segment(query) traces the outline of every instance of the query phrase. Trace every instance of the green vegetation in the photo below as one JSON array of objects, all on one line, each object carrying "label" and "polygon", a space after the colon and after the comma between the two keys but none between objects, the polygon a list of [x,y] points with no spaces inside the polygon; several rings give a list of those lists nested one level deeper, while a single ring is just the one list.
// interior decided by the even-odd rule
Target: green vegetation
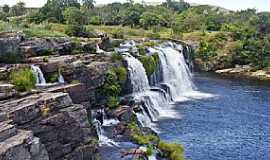
[{"label": "green vegetation", "polygon": [[49,78],[45,78],[47,79],[49,83],[54,83],[58,81],[59,76],[58,72],[56,72],[51,74],[47,77]]},{"label": "green vegetation", "polygon": [[13,64],[21,62],[22,58],[20,57],[21,56],[15,53],[8,53],[6,54],[0,55],[0,63]]},{"label": "green vegetation", "polygon": [[[5,4],[0,14],[0,31],[23,31],[28,37],[52,37],[75,36],[86,36],[92,32],[107,32],[112,38],[129,38],[131,39],[140,37],[159,38],[170,38],[200,41],[199,53],[196,57],[206,63],[212,64],[212,66],[221,65],[218,68],[233,66],[237,64],[242,65],[249,64],[257,68],[261,69],[269,67],[269,54],[268,50],[270,33],[270,12],[258,12],[254,9],[250,9],[234,12],[222,8],[205,5],[192,6],[183,1],[175,1],[169,0],[157,6],[144,5],[130,1],[126,3],[113,3],[101,6],[94,6],[94,0],[48,0],[46,4],[40,9],[28,10],[22,2],[10,7]],[[140,54],[144,56],[144,50],[142,46],[139,47]],[[152,65],[148,65],[147,72],[152,73]],[[142,57],[143,61],[147,58]]]},{"label": "green vegetation", "polygon": [[171,159],[169,160],[184,160],[184,150],[182,146],[182,145],[174,143],[167,143],[165,142],[160,140],[158,136],[151,134],[144,134],[141,132],[139,127],[135,121],[128,123],[128,129],[130,130],[131,136],[131,140],[140,145],[144,145],[147,146],[147,150],[146,154],[148,155],[152,155],[153,151],[154,148],[158,148],[162,153],[161,157],[167,157]]},{"label": "green vegetation", "polygon": [[80,84],[80,81],[78,80],[73,80],[72,79],[71,84]]},{"label": "green vegetation", "polygon": [[157,55],[153,55],[151,56],[140,56],[139,59],[142,63],[145,69],[147,76],[149,77],[154,73],[158,66],[159,57]]},{"label": "green vegetation", "polygon": [[127,79],[127,72],[126,68],[122,67],[117,67],[119,68],[114,68],[107,72],[103,86],[98,89],[98,93],[104,97],[108,97],[105,99],[107,99],[106,103],[107,107],[112,108],[117,108],[119,105],[119,97],[125,86]]},{"label": "green vegetation", "polygon": [[158,145],[158,147],[162,152],[162,153],[166,154],[163,156],[168,157],[170,157],[170,160],[182,160],[186,159],[184,157],[184,150],[182,146],[183,145],[172,143],[167,143],[163,141],[160,141]]},{"label": "green vegetation", "polygon": [[107,101],[107,107],[109,107],[111,109],[117,108],[118,107],[120,102],[119,103],[119,98],[115,96],[110,96]]},{"label": "green vegetation", "polygon": [[113,62],[122,61],[123,59],[122,55],[118,53],[114,52],[115,53],[112,53],[111,59]]},{"label": "green vegetation", "polygon": [[14,87],[19,91],[31,91],[35,86],[36,82],[36,78],[34,74],[31,70],[32,69],[20,69],[16,71],[13,71],[11,74],[11,83],[16,86]]}]

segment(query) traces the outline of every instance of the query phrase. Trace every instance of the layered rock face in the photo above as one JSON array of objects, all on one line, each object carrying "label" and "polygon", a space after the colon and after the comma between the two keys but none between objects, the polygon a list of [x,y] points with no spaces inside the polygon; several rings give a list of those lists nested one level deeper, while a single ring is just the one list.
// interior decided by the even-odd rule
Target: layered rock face
[{"label": "layered rock face", "polygon": [[97,135],[95,129],[90,125],[85,106],[73,104],[71,99],[67,93],[58,92],[56,93],[47,93],[41,93],[27,96],[22,98],[1,103],[0,108],[1,117],[0,132],[0,159],[6,160],[10,159],[15,160],[23,159],[28,160],[37,160],[72,159],[77,160],[92,159],[96,159],[96,147]]},{"label": "layered rock face", "polygon": [[18,33],[9,32],[5,33],[0,33],[0,63],[4,63],[6,61],[7,57],[14,58],[16,55],[16,58],[20,58],[20,62],[26,60],[26,58],[45,55],[56,55],[56,54],[60,55],[64,55],[69,54],[75,51],[87,52],[92,53],[96,51],[96,44],[99,40],[91,39],[82,39],[78,42],[75,41],[70,38],[26,38],[22,33]]}]

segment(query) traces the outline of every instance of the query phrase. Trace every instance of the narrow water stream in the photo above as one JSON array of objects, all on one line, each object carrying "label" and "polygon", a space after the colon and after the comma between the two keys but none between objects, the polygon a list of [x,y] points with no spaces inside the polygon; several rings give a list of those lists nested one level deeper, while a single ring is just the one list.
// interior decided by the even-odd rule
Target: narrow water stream
[{"label": "narrow water stream", "polygon": [[192,99],[174,104],[175,111],[181,116],[170,119],[161,119],[157,124],[160,131],[161,138],[173,142],[179,142],[183,144],[185,148],[186,158],[192,160],[270,160],[270,84],[261,85],[254,83],[245,82],[245,80],[237,80],[225,79],[221,77],[213,76],[206,74],[195,74],[194,78],[194,82],[199,91],[216,95],[212,98],[202,99]]}]

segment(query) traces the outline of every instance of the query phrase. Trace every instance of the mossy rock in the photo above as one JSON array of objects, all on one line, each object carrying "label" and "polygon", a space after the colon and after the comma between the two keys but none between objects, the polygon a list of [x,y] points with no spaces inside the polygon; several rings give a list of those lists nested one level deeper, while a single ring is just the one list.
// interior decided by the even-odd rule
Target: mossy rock
[{"label": "mossy rock", "polygon": [[149,77],[155,72],[158,66],[159,59],[158,55],[153,55],[151,56],[140,56],[138,59],[140,60],[144,67],[147,75]]}]

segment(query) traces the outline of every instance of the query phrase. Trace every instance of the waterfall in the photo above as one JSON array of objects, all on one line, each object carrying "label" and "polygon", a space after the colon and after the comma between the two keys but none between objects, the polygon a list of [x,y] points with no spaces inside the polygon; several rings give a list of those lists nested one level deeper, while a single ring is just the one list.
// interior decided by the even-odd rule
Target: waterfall
[{"label": "waterfall", "polygon": [[130,55],[125,55],[125,59],[128,65],[128,73],[130,78],[129,79],[131,84],[131,88],[133,93],[137,92],[141,92],[146,90],[150,88],[147,76],[144,68],[142,63],[137,59],[134,57]]},{"label": "waterfall", "polygon": [[46,83],[46,79],[45,81],[44,75],[39,67],[34,65],[31,65],[31,69],[34,74],[35,74],[36,78],[36,84],[39,85],[45,85]]},{"label": "waterfall", "polygon": [[100,48],[98,44],[96,44],[96,53],[101,54],[101,53],[105,53],[105,51],[101,49]]},{"label": "waterfall", "polygon": [[58,82],[58,83],[62,84],[66,83],[65,82],[64,78],[61,73],[59,73]]},{"label": "waterfall", "polygon": [[139,60],[132,56],[126,54],[125,57],[126,62],[127,60],[128,68],[129,79],[131,87],[131,88],[133,92],[133,97],[136,102],[141,102],[140,109],[141,109],[141,113],[137,113],[137,115],[138,119],[142,126],[147,127],[153,128],[153,122],[157,121],[159,117],[176,115],[169,111],[169,108],[167,104],[167,97],[165,91],[161,89],[155,89],[151,90],[147,76],[144,68],[142,64]]},{"label": "waterfall", "polygon": [[[184,93],[187,92],[193,91],[195,88],[191,78],[191,73],[183,55],[183,47],[180,45],[175,45],[171,43],[152,48],[148,51],[158,53],[160,60],[160,64],[162,75],[162,77],[160,82],[164,87],[166,84],[168,90],[171,95],[173,100],[177,100],[179,97],[183,96]],[[173,47],[175,46],[176,48]]]},{"label": "waterfall", "polygon": [[117,146],[119,145],[111,139],[105,135],[105,133],[104,128],[103,130],[101,123],[97,120],[95,118],[93,122],[92,122],[96,129],[96,130],[98,137],[100,146],[101,145]]}]

